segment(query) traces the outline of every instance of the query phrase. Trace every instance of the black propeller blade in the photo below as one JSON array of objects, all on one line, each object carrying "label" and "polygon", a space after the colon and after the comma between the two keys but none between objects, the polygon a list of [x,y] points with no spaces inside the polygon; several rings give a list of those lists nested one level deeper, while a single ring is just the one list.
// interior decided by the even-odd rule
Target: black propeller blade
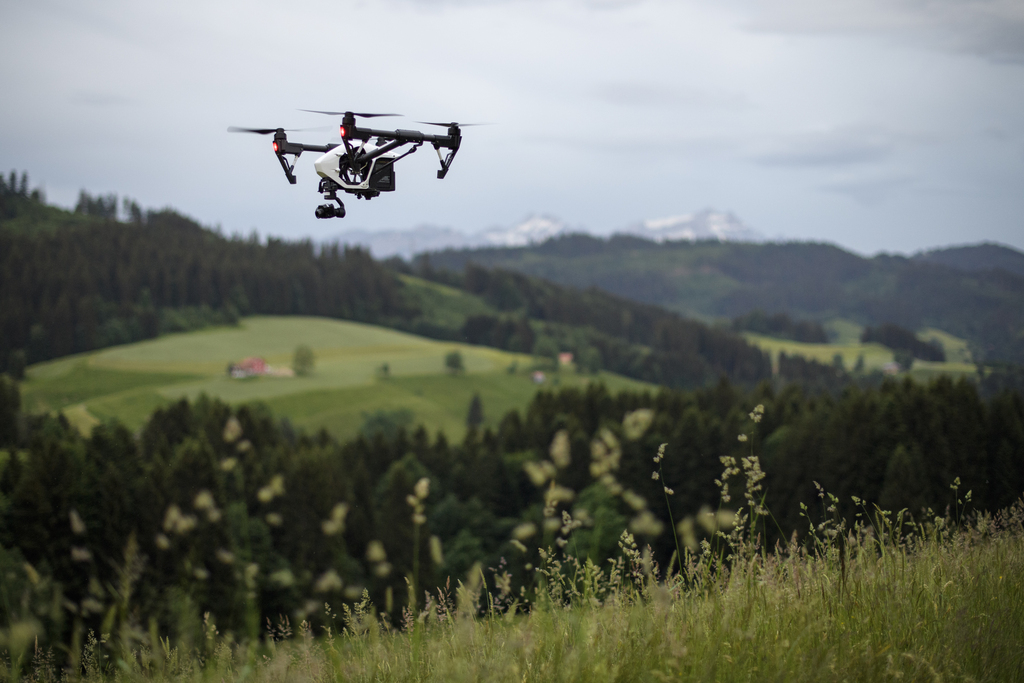
[{"label": "black propeller blade", "polygon": [[385,114],[381,113],[369,113],[347,112],[324,111],[318,110],[312,110],[300,109],[298,110],[312,113],[316,113],[334,116],[343,116],[347,114],[351,114],[354,116],[364,118],[389,117],[394,117],[403,116],[400,114],[389,113]]},{"label": "black propeller blade", "polygon": [[494,125],[491,123],[465,123],[451,122],[447,123],[435,122],[417,121],[415,122],[420,124],[437,126],[447,128],[454,126],[459,127]]},{"label": "black propeller blade", "polygon": [[[263,135],[274,134],[279,128],[245,128],[232,126],[227,129],[230,132],[238,132],[251,133]],[[298,129],[280,129],[285,132],[323,131],[328,130],[333,130],[334,126],[324,127],[326,126]]]},{"label": "black propeller blade", "polygon": [[252,133],[262,135],[274,134],[278,129],[264,128],[259,129],[253,128],[244,128],[232,126],[227,129],[228,132],[237,132]]}]

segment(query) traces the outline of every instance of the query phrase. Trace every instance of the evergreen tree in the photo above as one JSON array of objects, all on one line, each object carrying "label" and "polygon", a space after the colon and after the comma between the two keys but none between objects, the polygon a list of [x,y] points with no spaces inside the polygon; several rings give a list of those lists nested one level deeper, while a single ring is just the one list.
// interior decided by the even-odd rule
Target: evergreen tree
[{"label": "evergreen tree", "polygon": [[484,423],[484,416],[482,404],[479,393],[474,393],[469,406],[466,422],[468,428],[473,429],[479,428]]}]

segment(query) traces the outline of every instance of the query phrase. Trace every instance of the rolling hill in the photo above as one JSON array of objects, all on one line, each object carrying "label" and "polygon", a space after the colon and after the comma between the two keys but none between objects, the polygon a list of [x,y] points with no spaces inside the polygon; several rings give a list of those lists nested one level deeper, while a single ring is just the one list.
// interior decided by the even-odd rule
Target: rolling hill
[{"label": "rolling hill", "polygon": [[[612,390],[650,386],[609,373],[584,375],[567,368],[559,372],[548,372],[544,384],[535,383],[530,372],[534,358],[475,345],[441,342],[372,325],[314,317],[257,316],[243,319],[238,326],[167,335],[159,338],[68,357],[31,366],[22,388],[24,407],[31,413],[60,412],[85,432],[101,420],[114,418],[137,430],[154,410],[181,398],[194,399],[203,394],[236,404],[258,401],[267,405],[272,412],[311,432],[323,428],[341,441],[356,436],[367,417],[379,411],[394,414],[406,411],[413,424],[424,424],[431,432],[442,430],[450,439],[461,440],[466,431],[467,410],[473,395],[479,393],[484,409],[483,427],[495,427],[508,410],[524,408],[540,388],[582,386],[594,381],[603,382]],[[271,366],[288,367],[297,344],[310,345],[316,357],[315,371],[307,377],[267,376],[233,379],[225,372],[228,364],[248,356],[262,356]],[[464,359],[465,372],[454,376],[445,370],[445,355],[457,349]],[[387,375],[380,370],[385,363],[389,366]]]},{"label": "rolling hill", "polygon": [[431,267],[462,271],[469,262],[484,267],[505,269],[579,288],[593,287],[705,320],[735,317],[756,309],[820,321],[847,320],[859,325],[893,322],[911,329],[935,328],[968,340],[976,359],[1024,362],[1024,276],[1012,271],[1024,256],[1010,248],[993,245],[928,253],[912,258],[882,254],[868,259],[826,243],[745,243],[710,241],[656,243],[625,235],[603,239],[577,234],[522,248],[455,250],[431,253],[419,258]]}]

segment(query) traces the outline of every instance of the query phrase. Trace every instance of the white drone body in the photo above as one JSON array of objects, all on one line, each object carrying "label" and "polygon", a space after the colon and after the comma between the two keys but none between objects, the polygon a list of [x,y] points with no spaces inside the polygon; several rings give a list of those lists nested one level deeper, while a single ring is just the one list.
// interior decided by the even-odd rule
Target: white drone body
[{"label": "white drone body", "polygon": [[[394,152],[386,152],[372,159],[371,163],[354,172],[349,162],[349,155],[344,146],[339,145],[319,157],[313,164],[318,175],[322,178],[330,180],[339,185],[344,191],[354,193],[391,191],[395,190],[395,180],[394,163],[401,154]],[[376,145],[365,143],[358,148],[360,156],[371,153],[378,149]]]}]

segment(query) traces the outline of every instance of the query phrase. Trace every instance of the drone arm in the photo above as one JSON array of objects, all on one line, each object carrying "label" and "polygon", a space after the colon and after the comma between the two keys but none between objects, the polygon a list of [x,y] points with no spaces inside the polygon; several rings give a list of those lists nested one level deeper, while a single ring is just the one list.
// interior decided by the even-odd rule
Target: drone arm
[{"label": "drone arm", "polygon": [[296,184],[297,180],[293,172],[294,170],[294,163],[289,163],[284,154],[278,152],[277,157],[290,184]]},{"label": "drone arm", "polygon": [[437,179],[444,179],[459,148],[460,138],[456,136],[454,144],[450,147],[450,151],[446,156],[442,157],[441,150],[442,145],[435,142],[434,146],[439,158],[441,165],[441,169],[437,171]]},{"label": "drone arm", "polygon": [[294,172],[295,161],[289,162],[285,157],[290,154],[297,160],[303,151],[314,151],[324,153],[335,147],[332,145],[309,145],[301,143],[296,143],[288,141],[285,132],[279,129],[274,137],[274,150],[288,180],[290,184],[296,184],[297,181]]}]

